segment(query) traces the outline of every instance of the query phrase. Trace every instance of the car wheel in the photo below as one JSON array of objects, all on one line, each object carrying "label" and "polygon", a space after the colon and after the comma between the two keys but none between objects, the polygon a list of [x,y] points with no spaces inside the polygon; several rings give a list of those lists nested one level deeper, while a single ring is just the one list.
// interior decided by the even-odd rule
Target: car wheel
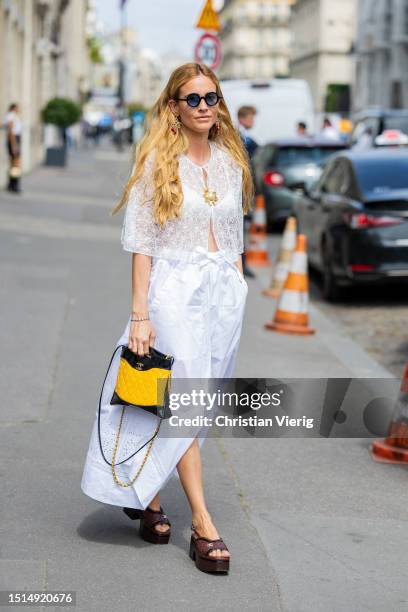
[{"label": "car wheel", "polygon": [[275,228],[274,222],[272,220],[268,219],[267,222],[267,232],[268,234],[272,234],[274,232]]},{"label": "car wheel", "polygon": [[323,267],[322,292],[324,299],[330,302],[337,302],[341,297],[342,293],[341,289],[337,283],[336,278],[333,272],[332,265],[332,259],[329,251],[325,248],[323,251]]},{"label": "car wheel", "polygon": [[274,234],[279,233],[280,225],[279,227],[279,222],[278,222],[274,219],[271,218],[267,219],[267,233]]}]

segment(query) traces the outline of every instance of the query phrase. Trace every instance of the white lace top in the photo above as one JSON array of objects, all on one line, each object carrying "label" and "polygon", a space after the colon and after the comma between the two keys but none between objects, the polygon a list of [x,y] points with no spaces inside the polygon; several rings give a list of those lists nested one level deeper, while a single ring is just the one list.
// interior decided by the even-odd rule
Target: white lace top
[{"label": "white lace top", "polygon": [[[211,153],[208,163],[204,166],[197,165],[184,154],[179,157],[179,172],[183,193],[182,214],[180,218],[168,220],[163,228],[153,220],[153,187],[151,179],[153,164],[152,154],[147,159],[142,176],[132,187],[127,204],[121,236],[121,240],[124,250],[160,258],[193,261],[197,248],[208,250],[208,240],[211,220],[214,235],[218,248],[223,251],[227,259],[232,262],[236,261],[243,250],[242,170],[231,156],[213,141],[209,141]],[[204,200],[205,177],[203,169],[206,171],[209,190],[216,190],[218,201],[212,206]]]}]

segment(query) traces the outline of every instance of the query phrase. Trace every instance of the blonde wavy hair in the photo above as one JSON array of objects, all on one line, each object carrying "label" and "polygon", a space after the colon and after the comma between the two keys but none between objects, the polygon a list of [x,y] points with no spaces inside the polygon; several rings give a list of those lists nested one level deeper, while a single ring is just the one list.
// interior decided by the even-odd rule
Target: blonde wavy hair
[{"label": "blonde wavy hair", "polygon": [[[162,228],[168,219],[180,217],[183,200],[182,189],[178,174],[178,155],[188,152],[188,140],[182,129],[178,129],[176,134],[172,133],[171,126],[175,118],[169,106],[169,100],[178,98],[181,87],[191,79],[202,74],[212,80],[218,94],[222,96],[219,80],[211,69],[202,64],[186,63],[173,71],[165,88],[149,113],[146,133],[135,149],[134,163],[131,175],[126,184],[119,203],[110,211],[111,216],[119,211],[127,202],[134,183],[142,176],[145,162],[150,153],[154,151],[153,180],[154,189],[153,206],[155,220]],[[214,141],[230,154],[243,171],[243,212],[248,213],[252,205],[254,190],[248,157],[240,136],[233,124],[227,107],[223,99],[219,101],[218,115],[219,131],[214,124],[209,131],[209,140]]]}]

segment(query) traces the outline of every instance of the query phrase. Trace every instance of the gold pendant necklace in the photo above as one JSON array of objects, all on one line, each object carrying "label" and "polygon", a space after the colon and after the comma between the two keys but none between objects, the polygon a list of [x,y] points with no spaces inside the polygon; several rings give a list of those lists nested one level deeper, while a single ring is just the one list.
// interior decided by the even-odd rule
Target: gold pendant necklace
[{"label": "gold pendant necklace", "polygon": [[215,190],[211,190],[207,187],[204,188],[203,196],[206,203],[212,206],[214,206],[218,199],[217,194]]},{"label": "gold pendant necklace", "polygon": [[209,161],[205,169],[203,166],[203,173],[202,177],[204,186],[203,196],[206,203],[211,206],[214,206],[218,199],[217,194],[215,190],[211,190],[208,185],[209,177]]}]

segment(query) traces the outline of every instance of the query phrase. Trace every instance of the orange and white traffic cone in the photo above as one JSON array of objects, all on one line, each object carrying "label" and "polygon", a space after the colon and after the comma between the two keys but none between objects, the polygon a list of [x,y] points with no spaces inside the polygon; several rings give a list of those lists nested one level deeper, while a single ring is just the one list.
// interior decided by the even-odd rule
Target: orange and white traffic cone
[{"label": "orange and white traffic cone", "polygon": [[296,248],[291,257],[289,272],[279,299],[275,315],[273,320],[266,323],[265,328],[278,332],[305,335],[314,334],[315,330],[309,326],[308,305],[308,285],[307,262],[306,237],[303,233],[297,236]]},{"label": "orange and white traffic cone", "polygon": [[248,236],[248,246],[245,253],[246,264],[250,266],[270,266],[271,264],[268,253],[267,242],[267,231],[266,218],[265,201],[263,195],[258,195],[256,198],[256,202],[253,219],[250,228]]},{"label": "orange and white traffic cone", "polygon": [[275,265],[274,270],[269,288],[265,289],[262,293],[266,296],[276,298],[280,295],[289,272],[290,260],[293,252],[296,246],[297,225],[295,217],[289,217],[286,222],[284,231],[277,260]]},{"label": "orange and white traffic cone", "polygon": [[373,459],[379,462],[397,464],[408,464],[408,364],[406,364],[403,375],[399,396],[389,428],[386,438],[381,440],[375,440],[370,447],[371,454]]}]

